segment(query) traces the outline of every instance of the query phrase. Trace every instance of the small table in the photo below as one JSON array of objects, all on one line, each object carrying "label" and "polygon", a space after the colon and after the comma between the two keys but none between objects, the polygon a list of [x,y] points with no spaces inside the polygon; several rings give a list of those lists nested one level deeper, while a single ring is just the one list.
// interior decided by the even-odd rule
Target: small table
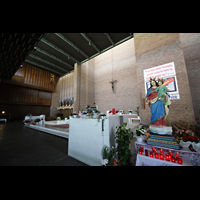
[{"label": "small table", "polygon": [[192,164],[188,156],[182,156],[182,164],[175,163],[170,161],[162,160],[154,158],[147,156],[146,157],[143,153],[142,155],[138,154],[137,155],[136,166],[192,166]]}]

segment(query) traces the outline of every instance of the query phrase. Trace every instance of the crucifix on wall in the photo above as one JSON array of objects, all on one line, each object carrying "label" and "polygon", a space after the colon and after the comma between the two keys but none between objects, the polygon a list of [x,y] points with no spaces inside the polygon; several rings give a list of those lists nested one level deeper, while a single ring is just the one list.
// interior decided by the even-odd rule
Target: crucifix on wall
[{"label": "crucifix on wall", "polygon": [[114,83],[118,82],[119,81],[115,80],[110,82],[108,82],[112,84],[112,89],[114,93]]},{"label": "crucifix on wall", "polygon": [[108,82],[112,84],[112,90],[114,93],[114,83],[119,82],[117,80],[113,80],[113,49],[112,52],[112,57],[111,55],[112,59],[112,81]]}]

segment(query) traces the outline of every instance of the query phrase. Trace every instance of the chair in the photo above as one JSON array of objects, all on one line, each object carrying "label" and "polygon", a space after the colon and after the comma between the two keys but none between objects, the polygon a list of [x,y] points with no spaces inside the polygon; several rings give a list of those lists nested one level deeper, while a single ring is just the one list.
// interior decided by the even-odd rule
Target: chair
[{"label": "chair", "polygon": [[181,129],[185,130],[189,130],[190,125],[191,124],[182,120],[179,120],[179,123],[175,125]]},{"label": "chair", "polygon": [[165,125],[167,126],[171,126],[171,121],[167,120],[166,121]]}]

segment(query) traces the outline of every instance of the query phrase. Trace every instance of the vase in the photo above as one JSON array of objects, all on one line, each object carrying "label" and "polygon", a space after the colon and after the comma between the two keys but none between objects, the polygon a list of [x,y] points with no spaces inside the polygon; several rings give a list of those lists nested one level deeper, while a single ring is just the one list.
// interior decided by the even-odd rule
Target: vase
[{"label": "vase", "polygon": [[192,145],[194,144],[190,141],[185,142],[182,140],[181,139],[179,145],[183,147],[183,149],[187,149],[191,143]]},{"label": "vase", "polygon": [[196,151],[199,152],[200,150],[200,142],[198,143],[193,142],[193,146]]}]

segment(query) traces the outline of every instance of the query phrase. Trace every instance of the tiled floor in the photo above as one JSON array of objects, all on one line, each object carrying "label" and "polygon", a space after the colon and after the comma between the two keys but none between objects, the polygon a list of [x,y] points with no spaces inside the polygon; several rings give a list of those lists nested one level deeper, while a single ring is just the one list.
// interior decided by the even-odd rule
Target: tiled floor
[{"label": "tiled floor", "polygon": [[25,127],[21,120],[17,121],[11,122],[4,123],[6,122],[0,122],[0,166],[87,166],[87,165],[69,156],[68,155],[68,139],[57,136]]}]

